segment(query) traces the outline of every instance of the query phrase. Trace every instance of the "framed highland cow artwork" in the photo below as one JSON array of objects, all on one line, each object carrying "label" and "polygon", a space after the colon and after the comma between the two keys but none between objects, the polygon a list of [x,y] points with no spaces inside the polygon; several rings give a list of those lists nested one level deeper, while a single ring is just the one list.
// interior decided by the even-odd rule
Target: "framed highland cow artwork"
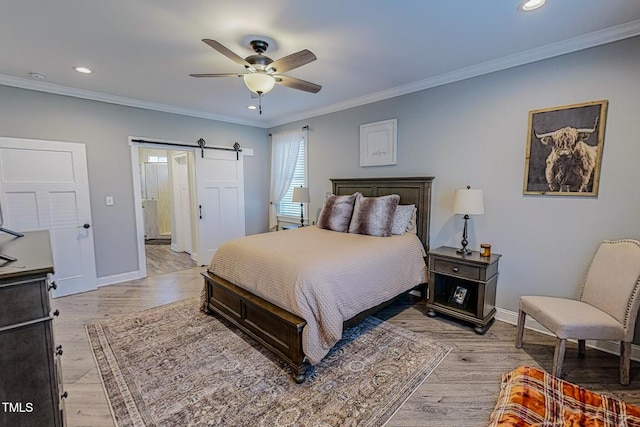
[{"label": "framed highland cow artwork", "polygon": [[530,111],[529,117],[523,193],[527,195],[586,196],[597,197],[598,191],[608,101],[603,100]]}]

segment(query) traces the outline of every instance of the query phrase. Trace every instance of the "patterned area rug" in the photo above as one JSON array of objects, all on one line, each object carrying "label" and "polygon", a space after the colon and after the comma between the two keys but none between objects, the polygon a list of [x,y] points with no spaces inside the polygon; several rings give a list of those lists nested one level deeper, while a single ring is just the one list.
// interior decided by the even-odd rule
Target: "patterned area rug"
[{"label": "patterned area rug", "polygon": [[489,427],[499,427],[560,426],[567,426],[640,427],[640,408],[626,403],[622,400],[591,391],[558,378],[533,367],[519,367],[513,371],[503,375],[500,396],[491,417]]},{"label": "patterned area rug", "polygon": [[193,298],[104,322],[86,326],[89,338],[117,426],[326,426],[382,426],[451,351],[448,346],[372,317],[345,332],[344,337],[321,363],[315,366],[304,384],[296,384],[285,366],[240,330],[217,318],[199,312],[199,299]]}]

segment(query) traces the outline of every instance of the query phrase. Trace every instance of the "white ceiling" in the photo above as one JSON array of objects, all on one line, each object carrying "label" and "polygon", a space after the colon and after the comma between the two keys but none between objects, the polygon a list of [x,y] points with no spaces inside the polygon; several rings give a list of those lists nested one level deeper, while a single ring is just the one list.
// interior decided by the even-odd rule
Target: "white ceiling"
[{"label": "white ceiling", "polygon": [[[252,1],[230,0],[55,0],[0,0],[0,84],[20,87],[262,127],[268,127],[403,94],[640,34],[640,0],[548,0],[544,8],[526,14],[516,10],[520,0],[407,0],[274,0]],[[200,41],[204,38],[215,39],[242,57],[252,54],[246,43],[252,35],[268,37],[277,43],[265,53],[274,60],[305,48],[315,53],[318,60],[284,74],[323,85],[318,95],[278,86],[263,98],[263,115],[246,107],[254,101],[240,77],[198,79],[187,76],[191,73],[242,73],[243,68]],[[95,70],[92,75],[81,75],[71,68],[80,64]],[[45,82],[30,79],[31,72],[46,74]]]}]

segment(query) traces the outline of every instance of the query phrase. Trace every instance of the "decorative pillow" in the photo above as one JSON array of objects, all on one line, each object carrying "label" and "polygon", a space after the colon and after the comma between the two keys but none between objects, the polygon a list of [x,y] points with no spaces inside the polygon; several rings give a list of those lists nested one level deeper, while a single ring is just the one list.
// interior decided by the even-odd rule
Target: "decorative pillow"
[{"label": "decorative pillow", "polygon": [[414,234],[417,234],[417,208],[414,207],[411,219],[409,223],[406,228],[406,232]]},{"label": "decorative pillow", "polygon": [[415,205],[398,205],[395,212],[393,219],[393,223],[392,227],[391,234],[398,235],[404,234],[408,227],[412,218],[415,209]]},{"label": "decorative pillow", "polygon": [[348,231],[353,211],[356,198],[361,193],[354,193],[353,195],[345,196],[338,196],[328,193],[318,218],[317,226],[320,228],[341,232],[346,232]]},{"label": "decorative pillow", "polygon": [[400,196],[396,194],[378,197],[365,197],[359,194],[356,199],[351,220],[349,227],[349,233],[354,233],[382,237],[387,237],[391,236],[394,215],[399,202]]}]

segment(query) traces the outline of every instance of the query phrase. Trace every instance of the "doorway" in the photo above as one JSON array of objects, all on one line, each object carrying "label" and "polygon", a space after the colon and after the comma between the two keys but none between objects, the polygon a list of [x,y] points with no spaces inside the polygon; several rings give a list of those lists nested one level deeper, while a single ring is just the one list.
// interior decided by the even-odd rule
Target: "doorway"
[{"label": "doorway", "polygon": [[[163,163],[166,156],[169,200],[171,206],[170,225],[171,223],[170,248],[173,252],[189,254],[197,266],[207,266],[220,245],[228,240],[245,235],[243,157],[254,155],[251,148],[239,150],[233,148],[218,146],[197,147],[183,142],[164,140],[148,140],[130,137],[133,179],[139,266],[140,277],[147,277],[147,250],[149,246],[145,244],[145,236],[152,236],[147,232],[144,218],[143,197],[151,198],[154,190],[143,189],[146,185],[147,163]],[[161,166],[149,166],[149,180],[162,178],[164,172]],[[157,237],[167,239],[168,235],[162,233],[161,219],[157,217]],[[144,149],[162,150],[148,154],[158,158],[146,159]],[[163,191],[158,185],[158,195],[157,206],[162,205],[159,194]]]},{"label": "doorway", "polygon": [[80,143],[0,137],[0,202],[3,208],[5,227],[21,232],[43,230],[49,230],[55,273],[51,277],[58,284],[52,295],[58,297],[96,289],[97,283],[86,151],[85,145]]},{"label": "doorway", "polygon": [[191,176],[193,172],[193,160],[190,152],[177,150],[151,147],[138,147],[140,185],[144,230],[144,245],[146,272],[148,276],[183,270],[197,266],[192,257],[193,225],[192,212],[193,188]]}]

